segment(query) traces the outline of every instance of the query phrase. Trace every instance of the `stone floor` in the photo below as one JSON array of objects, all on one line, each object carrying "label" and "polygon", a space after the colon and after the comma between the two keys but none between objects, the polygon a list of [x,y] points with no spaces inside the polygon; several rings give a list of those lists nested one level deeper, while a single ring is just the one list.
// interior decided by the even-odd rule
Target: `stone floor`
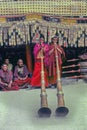
[{"label": "stone floor", "polygon": [[52,113],[50,118],[39,118],[37,112],[40,107],[40,89],[26,90],[25,89],[17,91],[5,92],[0,92],[0,130],[86,130],[87,128],[87,84],[80,80],[76,82],[73,81],[73,83],[66,85],[63,84],[62,89],[63,87],[64,94],[65,106],[68,107],[69,111],[68,115],[65,117],[56,117],[55,115],[55,111],[57,107],[57,98],[56,93],[57,93],[56,89],[50,89],[52,88],[47,89],[47,93],[48,105],[50,109],[51,107]]}]

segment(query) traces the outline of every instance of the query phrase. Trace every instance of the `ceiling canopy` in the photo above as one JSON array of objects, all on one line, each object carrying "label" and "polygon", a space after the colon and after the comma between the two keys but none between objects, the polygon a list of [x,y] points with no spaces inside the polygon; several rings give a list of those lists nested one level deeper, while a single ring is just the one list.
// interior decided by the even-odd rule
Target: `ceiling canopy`
[{"label": "ceiling canopy", "polygon": [[48,0],[50,1],[44,0],[0,0],[0,14],[1,16],[6,15],[6,16],[9,15],[17,15],[33,13],[35,12],[36,13],[40,13],[52,15],[65,16],[78,16],[82,17],[83,16],[87,16],[87,1],[85,0]]}]

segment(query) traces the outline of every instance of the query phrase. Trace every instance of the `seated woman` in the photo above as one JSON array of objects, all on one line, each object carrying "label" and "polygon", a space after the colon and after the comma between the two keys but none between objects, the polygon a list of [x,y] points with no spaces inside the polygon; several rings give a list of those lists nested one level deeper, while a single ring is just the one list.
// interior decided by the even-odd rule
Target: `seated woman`
[{"label": "seated woman", "polygon": [[13,81],[12,83],[13,75],[12,73],[9,69],[8,71],[8,67],[7,64],[3,64],[0,71],[0,89],[4,91],[15,90],[19,90],[19,87],[17,85],[17,83],[16,85]]},{"label": "seated woman", "polygon": [[17,63],[17,66],[15,66],[14,75],[14,82],[18,84],[17,85],[21,88],[28,88],[29,84],[30,84],[31,78],[28,77],[29,73],[27,68],[26,65],[25,66],[22,59],[19,59]]},{"label": "seated woman", "polygon": [[13,70],[13,66],[10,62],[8,58],[6,58],[4,62],[4,63],[8,65],[8,68],[9,70]]}]

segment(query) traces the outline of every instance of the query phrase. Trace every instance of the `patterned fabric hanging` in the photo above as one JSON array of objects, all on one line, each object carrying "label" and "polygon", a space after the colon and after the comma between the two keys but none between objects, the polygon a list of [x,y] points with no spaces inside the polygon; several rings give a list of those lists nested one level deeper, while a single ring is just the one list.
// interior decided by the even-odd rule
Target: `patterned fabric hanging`
[{"label": "patterned fabric hanging", "polygon": [[42,33],[45,39],[45,42],[47,42],[47,27],[45,26],[41,26],[41,35]]},{"label": "patterned fabric hanging", "polygon": [[62,46],[63,44],[64,33],[63,29],[61,29],[59,30],[58,28],[58,33],[59,37],[58,35],[59,39],[59,45]]},{"label": "patterned fabric hanging", "polygon": [[3,38],[2,34],[3,36],[2,32],[3,34],[3,29],[4,28],[0,27],[0,46],[3,46],[3,41],[2,36]]},{"label": "patterned fabric hanging", "polygon": [[26,30],[24,22],[23,25],[21,28],[22,32],[21,36],[23,39],[24,44],[26,41]]},{"label": "patterned fabric hanging", "polygon": [[39,26],[38,26],[35,24],[31,26],[31,33],[32,39],[32,43],[38,43],[39,42],[40,34],[41,30],[40,30]]},{"label": "patterned fabric hanging", "polygon": [[30,30],[28,23],[25,27],[26,29],[27,41],[30,42],[30,32],[29,34]]},{"label": "patterned fabric hanging", "polygon": [[9,45],[8,44],[8,31],[7,27],[4,27],[3,30],[3,41],[5,46]]},{"label": "patterned fabric hanging", "polygon": [[80,40],[78,40],[78,47],[84,47],[84,36],[83,34],[81,38],[80,36]]},{"label": "patterned fabric hanging", "polygon": [[80,47],[84,46],[84,40],[83,35],[82,28],[78,28],[78,38],[77,36],[78,43],[78,47]]},{"label": "patterned fabric hanging", "polygon": [[15,46],[17,41],[15,41],[16,39],[16,27],[15,26],[11,26],[13,27],[9,28],[9,45],[11,46]]},{"label": "patterned fabric hanging", "polygon": [[54,37],[56,33],[56,27],[50,27],[49,25],[48,32],[48,41],[50,44],[52,37]]}]

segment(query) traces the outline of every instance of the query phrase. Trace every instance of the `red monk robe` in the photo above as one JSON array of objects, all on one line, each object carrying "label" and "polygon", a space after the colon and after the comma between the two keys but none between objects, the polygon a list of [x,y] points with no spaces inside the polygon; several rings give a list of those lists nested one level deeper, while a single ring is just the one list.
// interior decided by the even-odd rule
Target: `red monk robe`
[{"label": "red monk robe", "polygon": [[55,36],[53,39],[52,43],[49,45],[49,69],[48,67],[49,75],[49,83],[51,84],[55,84],[57,80],[57,76],[56,71],[57,73],[56,66],[56,62],[55,49],[56,47],[58,57],[58,61],[60,72],[61,75],[62,67],[62,55],[64,59],[65,57],[65,53],[62,47],[61,47],[57,44],[58,40],[59,39]]},{"label": "red monk robe", "polygon": [[43,47],[44,61],[44,72],[45,86],[48,87],[49,86],[48,79],[48,75],[46,69],[46,62],[45,61],[47,60],[45,60],[47,56],[48,49],[48,45],[44,43],[44,39],[42,37],[40,40],[40,43],[37,43],[34,48],[34,53],[35,63],[33,75],[31,81],[31,85],[34,87],[41,87],[41,50]]}]

